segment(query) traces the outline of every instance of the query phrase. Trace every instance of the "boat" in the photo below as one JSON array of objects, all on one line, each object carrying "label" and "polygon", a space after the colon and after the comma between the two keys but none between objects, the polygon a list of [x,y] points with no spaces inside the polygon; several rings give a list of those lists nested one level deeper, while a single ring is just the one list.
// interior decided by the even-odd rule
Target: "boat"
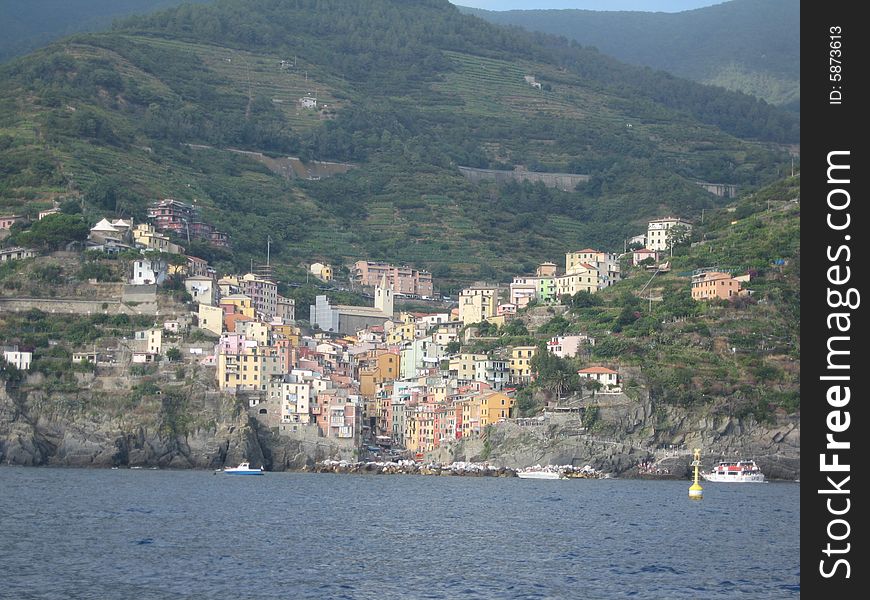
[{"label": "boat", "polygon": [[700,473],[704,480],[714,482],[755,483],[762,483],[766,482],[765,476],[759,468],[754,460],[740,460],[736,461],[721,461],[712,471]]},{"label": "boat", "polygon": [[516,472],[517,477],[528,479],[565,479],[565,474],[560,470],[537,466],[518,470]]},{"label": "boat", "polygon": [[222,472],[229,475],[263,475],[264,471],[262,467],[256,469],[250,467],[250,463],[246,461],[240,463],[237,467],[225,467]]}]

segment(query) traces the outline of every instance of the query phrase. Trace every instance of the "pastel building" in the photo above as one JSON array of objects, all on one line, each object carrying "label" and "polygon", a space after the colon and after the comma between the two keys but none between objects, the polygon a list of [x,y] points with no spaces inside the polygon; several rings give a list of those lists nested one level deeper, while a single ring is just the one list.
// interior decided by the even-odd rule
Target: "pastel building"
[{"label": "pastel building", "polygon": [[646,247],[651,250],[655,250],[666,251],[670,249],[668,232],[673,228],[679,226],[691,231],[692,227],[691,223],[680,218],[674,217],[667,217],[650,221],[649,220],[646,241]]},{"label": "pastel building", "polygon": [[496,315],[499,294],[497,286],[489,286],[481,284],[477,284],[468,288],[462,290],[459,295],[459,318],[465,325],[486,321],[488,318]]},{"label": "pastel building", "polygon": [[713,299],[726,299],[740,295],[740,282],[737,278],[732,277],[730,273],[714,271],[707,271],[693,275],[691,283],[691,293],[693,300],[702,301]]},{"label": "pastel building", "polygon": [[362,285],[369,286],[384,285],[380,283],[385,279],[387,284],[396,293],[407,295],[432,296],[433,292],[432,274],[424,270],[417,270],[407,266],[398,267],[382,262],[358,261],[353,265],[352,274],[354,281]]},{"label": "pastel building", "polygon": [[509,379],[510,383],[528,383],[532,380],[531,360],[537,352],[537,346],[519,346],[511,348],[511,354],[508,365]]},{"label": "pastel building", "polygon": [[577,371],[578,376],[583,379],[587,379],[599,382],[604,386],[615,387],[619,385],[619,376],[617,371],[601,366],[594,366],[586,368]]}]

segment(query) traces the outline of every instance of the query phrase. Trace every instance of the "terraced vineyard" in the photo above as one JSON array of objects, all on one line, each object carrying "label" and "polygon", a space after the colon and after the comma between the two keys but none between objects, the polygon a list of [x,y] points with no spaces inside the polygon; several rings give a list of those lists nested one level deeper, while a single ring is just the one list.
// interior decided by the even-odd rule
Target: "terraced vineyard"
[{"label": "terraced vineyard", "polygon": [[[337,111],[347,104],[336,96],[347,98],[346,91],[333,91],[343,89],[343,82],[333,77],[326,76],[316,66],[294,58],[260,54],[218,46],[138,36],[123,36],[127,39],[178,52],[188,52],[197,56],[207,67],[226,79],[228,83],[218,88],[225,93],[243,92],[252,98],[260,96],[268,99],[280,110],[289,126],[296,132],[314,128],[321,124],[320,109],[324,106]],[[298,101],[304,97],[312,97],[317,99],[318,108],[303,108]]]}]

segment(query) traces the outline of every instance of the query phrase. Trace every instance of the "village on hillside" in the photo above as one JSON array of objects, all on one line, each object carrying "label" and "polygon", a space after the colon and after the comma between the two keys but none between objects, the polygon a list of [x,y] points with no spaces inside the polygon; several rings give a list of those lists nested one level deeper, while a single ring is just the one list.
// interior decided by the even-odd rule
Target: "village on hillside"
[{"label": "village on hillside", "polygon": [[[558,304],[564,297],[583,292],[593,294],[621,280],[620,258],[627,257],[630,265],[642,265],[653,273],[669,270],[668,250],[691,230],[691,223],[674,216],[650,221],[646,233],[626,241],[633,249],[619,255],[590,248],[566,252],[564,267],[548,261],[539,265],[534,274],[516,275],[508,286],[476,282],[453,298],[437,295],[430,272],[360,259],[349,268],[353,283],[372,292],[372,307],[335,305],[326,294],[316,296],[314,305],[298,308],[292,298],[282,297],[269,267],[242,274],[218,274],[205,260],[184,254],[185,248],[173,241],[197,239],[228,248],[230,239],[199,218],[197,208],[168,198],[150,205],[148,223],[103,219],[93,226],[80,250],[110,254],[137,253],[122,294],[127,304],[154,316],[153,327],[137,331],[130,344],[113,352],[82,348],[72,358],[78,363],[149,365],[165,360],[197,363],[213,370],[216,389],[243,399],[252,416],[282,435],[333,438],[383,457],[419,457],[457,439],[480,436],[490,424],[518,418],[516,389],[534,380],[533,357],[544,348],[555,356],[571,359],[596,342],[587,334],[553,336],[543,345],[519,345],[486,353],[462,352],[463,345],[481,335],[482,328],[507,326],[526,307]],[[695,300],[726,299],[748,292],[740,287],[748,278],[714,270],[700,270],[691,277],[691,295]],[[172,277],[181,278],[192,310],[166,318],[146,308],[155,304],[157,288]],[[607,364],[590,364],[576,373],[595,393],[621,393],[621,372]],[[29,369],[33,351],[3,339],[3,360],[24,372]],[[415,298],[440,306],[429,313],[395,310],[396,299]],[[199,329],[216,342],[181,349],[181,333]],[[334,266],[316,261],[308,267],[310,275],[327,284],[334,279]],[[14,246],[0,251],[2,262],[33,258],[37,252]],[[0,226],[7,230],[19,217],[0,217]],[[47,210],[39,218],[51,218],[58,210]],[[14,309],[24,310],[37,305],[25,302]]]}]

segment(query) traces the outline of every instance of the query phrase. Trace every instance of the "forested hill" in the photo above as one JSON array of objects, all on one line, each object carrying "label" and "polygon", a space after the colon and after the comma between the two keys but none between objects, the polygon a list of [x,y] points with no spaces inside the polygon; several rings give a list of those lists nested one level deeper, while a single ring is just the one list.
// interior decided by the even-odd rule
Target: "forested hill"
[{"label": "forested hill", "polygon": [[[555,260],[573,245],[621,249],[625,238],[642,231],[648,218],[674,213],[690,218],[722,202],[697,185],[697,181],[733,184],[745,190],[780,177],[790,160],[783,144],[799,143],[798,118],[758,100],[621,63],[590,49],[545,35],[506,30],[462,13],[446,0],[220,0],[125,20],[106,33],[76,35],[0,67],[0,213],[33,214],[59,197],[83,198],[86,218],[94,222],[108,213],[142,216],[147,202],[164,196],[199,203],[207,219],[232,236],[232,254],[195,244],[187,249],[225,268],[242,268],[261,256],[271,236],[272,261],[290,273],[306,261],[323,258],[337,265],[359,257],[400,262],[430,269],[442,282],[459,283],[478,278],[502,278],[544,260]],[[459,172],[458,166],[588,174],[589,181],[568,192],[529,184],[472,184]],[[310,160],[352,162],[350,173],[329,178],[288,179],[273,159],[291,155]]]},{"label": "forested hill", "polygon": [[[0,62],[22,55],[66,35],[80,32],[95,31],[108,28],[115,19],[178,5],[185,0],[3,0],[0,4]],[[198,0],[205,3],[210,0]]]},{"label": "forested hill", "polygon": [[595,46],[605,53],[632,64],[645,65],[697,81],[749,93],[775,104],[798,108],[800,93],[800,2],[796,0],[731,0],[714,6],[676,13],[624,12],[578,10],[533,10],[489,11],[467,8],[461,10],[498,24],[516,26],[566,37],[587,46]]}]

